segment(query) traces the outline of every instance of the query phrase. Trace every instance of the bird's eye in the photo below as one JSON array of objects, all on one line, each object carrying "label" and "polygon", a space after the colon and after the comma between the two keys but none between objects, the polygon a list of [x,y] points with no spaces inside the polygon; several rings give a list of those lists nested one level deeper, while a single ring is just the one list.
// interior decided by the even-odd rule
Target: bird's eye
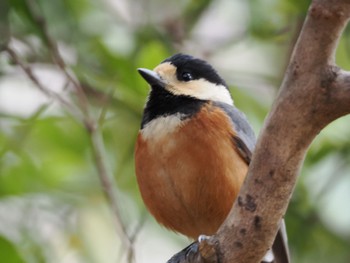
[{"label": "bird's eye", "polygon": [[193,80],[193,78],[192,74],[188,72],[184,72],[183,74],[182,72],[182,80],[187,82]]}]

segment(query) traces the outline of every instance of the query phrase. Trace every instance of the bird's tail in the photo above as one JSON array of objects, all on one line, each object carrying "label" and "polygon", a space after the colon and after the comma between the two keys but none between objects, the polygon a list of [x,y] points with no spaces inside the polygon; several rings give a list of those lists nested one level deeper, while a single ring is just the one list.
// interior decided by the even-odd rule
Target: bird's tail
[{"label": "bird's tail", "polygon": [[282,219],[279,230],[274,241],[272,248],[267,252],[262,261],[262,263],[290,263],[290,259],[288,246],[286,229],[285,224],[283,219]]}]

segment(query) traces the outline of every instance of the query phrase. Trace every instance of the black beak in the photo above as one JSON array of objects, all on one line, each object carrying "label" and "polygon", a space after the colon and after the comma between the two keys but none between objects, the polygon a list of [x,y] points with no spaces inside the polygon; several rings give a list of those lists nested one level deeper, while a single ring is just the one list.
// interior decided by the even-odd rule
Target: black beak
[{"label": "black beak", "polygon": [[166,84],[164,80],[155,72],[151,70],[143,68],[139,68],[137,69],[140,75],[152,86],[156,86],[165,87]]}]

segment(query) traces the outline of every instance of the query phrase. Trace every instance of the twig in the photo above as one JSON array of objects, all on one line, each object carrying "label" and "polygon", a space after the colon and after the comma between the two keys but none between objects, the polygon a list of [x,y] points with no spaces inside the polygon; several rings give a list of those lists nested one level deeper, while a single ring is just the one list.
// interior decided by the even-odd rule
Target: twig
[{"label": "twig", "polygon": [[117,200],[117,194],[113,186],[114,182],[113,177],[107,168],[106,160],[107,160],[105,149],[101,133],[98,127],[91,123],[88,128],[89,133],[91,138],[92,148],[94,156],[97,169],[102,187],[106,196],[109,201],[115,220],[115,225],[118,231],[121,235],[122,240],[124,245],[126,245],[129,254],[131,254],[133,259],[133,242],[127,233],[127,230],[122,222],[121,217],[119,211],[119,206]]},{"label": "twig", "polygon": [[[129,236],[130,241],[132,245],[132,249],[134,247],[134,244],[137,237],[144,225],[146,221],[146,218],[145,213],[141,218],[133,231]],[[131,250],[129,250],[127,257],[128,262],[132,262],[134,258],[134,251],[133,249]]]},{"label": "twig", "polygon": [[4,49],[10,56],[13,60],[16,65],[20,66],[20,68],[24,71],[27,76],[36,86],[36,87],[48,97],[58,101],[59,102],[66,107],[69,111],[70,112],[79,119],[81,119],[81,115],[75,106],[68,101],[64,99],[61,95],[45,87],[38,79],[35,75],[31,68],[20,59],[14,50],[7,45]]},{"label": "twig", "polygon": [[33,19],[37,25],[39,29],[40,29],[46,43],[52,57],[57,66],[59,67],[66,77],[76,90],[76,93],[78,97],[80,106],[84,114],[88,114],[88,109],[89,104],[86,96],[78,80],[68,71],[65,63],[59,52],[56,42],[50,36],[45,18],[36,11],[34,7],[35,4],[33,0],[26,0],[27,7]]},{"label": "twig", "polygon": [[[85,93],[79,81],[68,70],[65,63],[58,50],[56,43],[50,35],[48,31],[45,18],[37,13],[34,7],[35,3],[31,0],[26,0],[27,7],[33,19],[40,30],[47,45],[54,62],[67,78],[67,82],[71,83],[74,87],[79,100],[79,107],[82,112],[82,115],[80,119],[84,124],[86,129],[90,136],[91,144],[99,179],[104,193],[110,206],[114,216],[116,229],[119,235],[127,249],[131,259],[129,262],[132,262],[133,254],[132,242],[129,237],[120,215],[117,199],[117,193],[114,184],[113,176],[107,168],[105,149],[100,129],[97,121],[91,117],[89,110],[89,103]],[[57,94],[47,90],[36,78],[29,67],[20,62],[14,50],[8,49],[9,53],[19,65],[23,68],[27,75],[36,85],[42,92],[64,104],[67,103]]]}]

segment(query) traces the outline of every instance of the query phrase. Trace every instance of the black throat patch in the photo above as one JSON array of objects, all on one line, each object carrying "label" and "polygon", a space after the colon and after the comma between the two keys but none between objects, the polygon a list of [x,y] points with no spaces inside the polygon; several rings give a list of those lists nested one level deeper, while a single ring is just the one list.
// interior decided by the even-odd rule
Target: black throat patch
[{"label": "black throat patch", "polygon": [[194,98],[189,96],[181,95],[175,95],[169,92],[161,87],[152,87],[149,97],[148,101],[144,110],[143,116],[141,124],[141,129],[148,123],[154,119],[161,116],[167,116],[178,113],[182,114],[183,118],[185,119],[197,113],[200,109],[207,101]]}]

